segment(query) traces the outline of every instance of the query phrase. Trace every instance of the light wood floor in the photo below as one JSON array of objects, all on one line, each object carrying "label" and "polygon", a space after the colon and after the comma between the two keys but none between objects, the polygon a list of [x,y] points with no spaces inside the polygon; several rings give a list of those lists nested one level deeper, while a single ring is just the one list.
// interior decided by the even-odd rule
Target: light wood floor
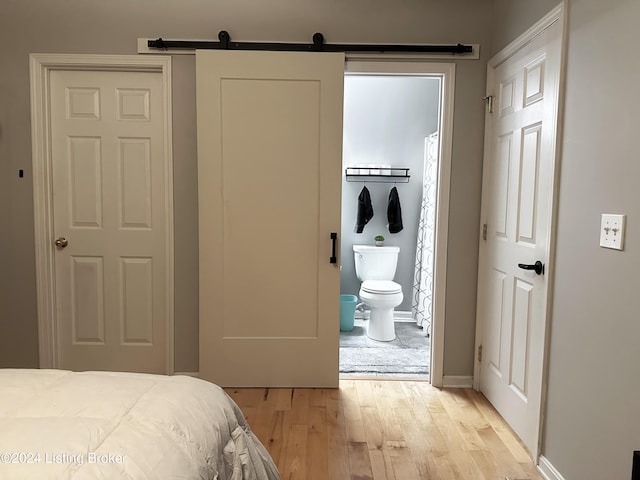
[{"label": "light wood floor", "polygon": [[541,480],[523,445],[484,397],[471,389],[436,389],[426,382],[410,381],[342,379],[339,389],[304,389],[226,388],[227,392],[241,407],[253,431],[268,449],[279,469],[283,480],[351,480],[382,479],[394,480],[434,479]]}]

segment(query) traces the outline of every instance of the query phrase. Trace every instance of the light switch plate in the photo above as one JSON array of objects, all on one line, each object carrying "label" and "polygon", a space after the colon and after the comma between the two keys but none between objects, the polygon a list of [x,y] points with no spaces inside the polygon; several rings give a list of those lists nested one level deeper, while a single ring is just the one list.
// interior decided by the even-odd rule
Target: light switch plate
[{"label": "light switch plate", "polygon": [[602,214],[601,220],[600,241],[600,247],[622,250],[624,247],[624,240],[626,219],[626,215],[622,214]]}]

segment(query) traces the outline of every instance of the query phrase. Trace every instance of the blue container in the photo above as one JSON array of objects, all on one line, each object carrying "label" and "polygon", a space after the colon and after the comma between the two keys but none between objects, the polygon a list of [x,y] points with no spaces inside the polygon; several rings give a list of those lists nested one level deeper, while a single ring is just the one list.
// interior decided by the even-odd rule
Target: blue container
[{"label": "blue container", "polygon": [[354,323],[355,311],[358,300],[358,297],[354,295],[342,294],[340,296],[340,331],[352,331],[354,327]]}]

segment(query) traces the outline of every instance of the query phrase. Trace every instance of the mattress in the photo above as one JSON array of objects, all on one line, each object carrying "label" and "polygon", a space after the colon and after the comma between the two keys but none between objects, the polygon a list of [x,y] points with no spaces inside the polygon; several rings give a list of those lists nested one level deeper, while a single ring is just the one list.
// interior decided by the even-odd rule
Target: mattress
[{"label": "mattress", "polygon": [[73,372],[57,370],[0,369],[0,479],[36,478],[41,479],[159,479],[271,480],[279,479],[279,474],[267,451],[250,429],[240,409],[221,388],[211,383],[190,377],[108,372]]}]

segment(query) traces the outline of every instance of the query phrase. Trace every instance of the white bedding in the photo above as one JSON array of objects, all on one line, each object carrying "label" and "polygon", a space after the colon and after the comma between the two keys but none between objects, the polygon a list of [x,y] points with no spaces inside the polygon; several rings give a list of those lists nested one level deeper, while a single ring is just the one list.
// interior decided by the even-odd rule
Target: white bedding
[{"label": "white bedding", "polygon": [[249,428],[239,408],[219,386],[190,377],[104,372],[72,372],[57,370],[0,369],[0,479],[162,479],[269,480],[280,479],[277,470],[266,450]]}]

